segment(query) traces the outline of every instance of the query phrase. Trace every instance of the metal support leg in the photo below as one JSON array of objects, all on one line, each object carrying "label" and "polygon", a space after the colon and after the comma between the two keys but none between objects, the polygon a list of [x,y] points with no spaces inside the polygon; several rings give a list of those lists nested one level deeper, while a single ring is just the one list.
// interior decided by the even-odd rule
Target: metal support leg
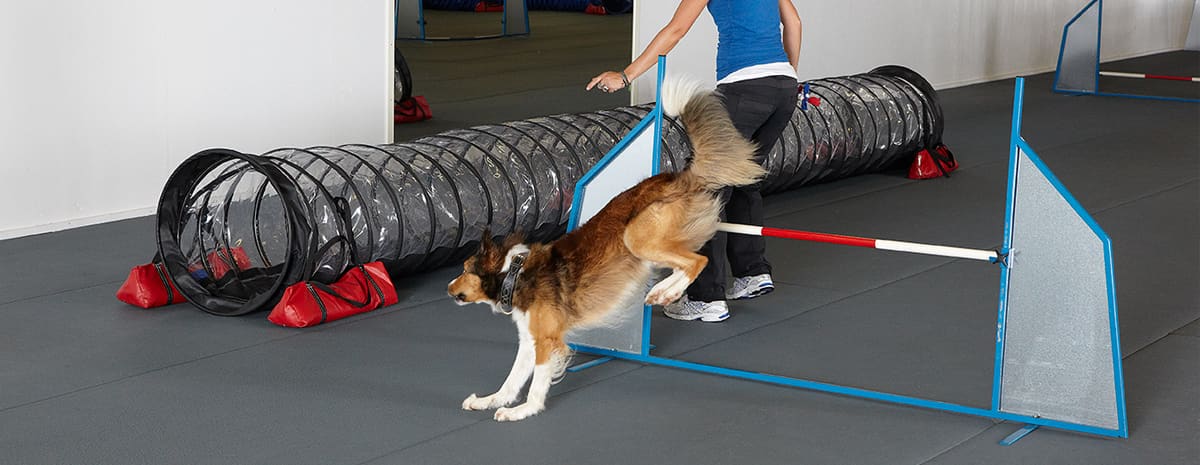
[{"label": "metal support leg", "polygon": [[1020,429],[1014,432],[998,443],[1004,446],[1010,446],[1032,432],[1039,428],[1039,425],[1027,424]]},{"label": "metal support leg", "polygon": [[[572,366],[567,368],[566,371],[570,373],[575,373],[607,363],[616,359],[611,356],[599,356],[598,358]],[[653,345],[649,345],[647,350],[652,350],[656,347]]]}]

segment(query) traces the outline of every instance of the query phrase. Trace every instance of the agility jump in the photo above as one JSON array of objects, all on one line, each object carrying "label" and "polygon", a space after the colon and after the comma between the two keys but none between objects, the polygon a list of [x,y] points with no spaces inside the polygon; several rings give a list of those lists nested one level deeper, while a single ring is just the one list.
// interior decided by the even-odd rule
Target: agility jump
[{"label": "agility jump", "polygon": [[1064,25],[1053,88],[1055,92],[1076,95],[1093,95],[1186,102],[1200,102],[1200,99],[1134,94],[1103,92],[1100,87],[1100,76],[1108,77],[1191,82],[1200,82],[1200,77],[1112,71],[1104,71],[1100,69],[1103,5],[1103,0],[1092,0]]},{"label": "agility jump", "polygon": [[[613,326],[581,332],[569,340],[574,351],[602,357],[567,370],[575,372],[614,358],[936,410],[1009,421],[1026,425],[1001,442],[1009,445],[1040,426],[1111,437],[1128,437],[1110,239],[1020,136],[1020,127],[1024,79],[1017,78],[1014,99],[1003,247],[996,251],[885,240],[755,226],[724,224],[719,228],[730,233],[749,234],[986,261],[1001,266],[992,397],[991,406],[970,406],[764,373],[760,373],[651,355],[650,337],[651,307],[645,304],[626,310],[632,315],[642,315]],[[577,184],[571,226],[582,224],[614,195],[657,171],[660,146],[652,128],[661,127],[661,114],[653,113]]]}]

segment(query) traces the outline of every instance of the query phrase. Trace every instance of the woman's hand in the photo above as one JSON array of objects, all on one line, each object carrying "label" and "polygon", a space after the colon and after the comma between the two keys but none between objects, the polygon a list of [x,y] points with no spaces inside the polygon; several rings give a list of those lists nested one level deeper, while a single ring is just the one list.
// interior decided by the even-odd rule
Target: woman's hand
[{"label": "woman's hand", "polygon": [[585,90],[591,91],[594,87],[604,92],[611,93],[625,88],[626,84],[621,73],[613,71],[607,71],[595,77],[590,81]]},{"label": "woman's hand", "polygon": [[637,78],[656,64],[658,56],[667,54],[686,34],[707,5],[710,0],[681,0],[668,24],[661,29],[636,59],[621,72],[609,71],[601,74],[592,79],[585,89],[590,90],[596,86],[602,91],[610,93],[627,87],[631,81]]}]

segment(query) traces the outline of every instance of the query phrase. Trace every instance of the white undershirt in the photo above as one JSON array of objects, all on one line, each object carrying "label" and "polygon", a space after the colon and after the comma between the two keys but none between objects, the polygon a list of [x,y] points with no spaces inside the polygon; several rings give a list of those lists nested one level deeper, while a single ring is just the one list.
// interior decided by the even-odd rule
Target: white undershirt
[{"label": "white undershirt", "polygon": [[797,75],[794,69],[789,62],[777,62],[750,66],[736,71],[728,75],[723,79],[719,80],[717,84],[723,84],[754,79],[771,76],[787,76],[795,79]]}]

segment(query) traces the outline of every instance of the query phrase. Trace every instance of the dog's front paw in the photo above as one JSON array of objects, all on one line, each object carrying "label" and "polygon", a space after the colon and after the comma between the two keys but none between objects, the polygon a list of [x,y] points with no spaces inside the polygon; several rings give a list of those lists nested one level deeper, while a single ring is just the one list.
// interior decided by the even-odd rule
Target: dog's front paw
[{"label": "dog's front paw", "polygon": [[500,408],[495,413],[493,418],[497,421],[504,422],[519,421],[534,415],[542,411],[544,407],[540,405],[532,405],[527,402],[516,407],[508,408]]},{"label": "dog's front paw", "polygon": [[497,404],[496,395],[486,395],[486,397],[475,397],[475,394],[469,394],[462,402],[462,410],[490,410],[504,404]]}]

